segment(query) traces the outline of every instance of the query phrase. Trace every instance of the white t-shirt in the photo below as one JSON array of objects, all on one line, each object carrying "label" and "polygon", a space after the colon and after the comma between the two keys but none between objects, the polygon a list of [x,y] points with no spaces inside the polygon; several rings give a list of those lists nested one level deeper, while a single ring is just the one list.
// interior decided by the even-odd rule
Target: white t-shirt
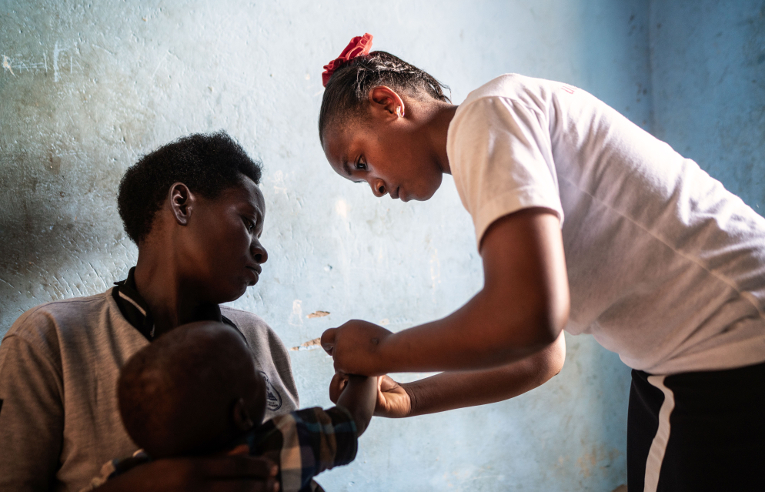
[{"label": "white t-shirt", "polygon": [[607,349],[616,352],[628,366],[656,374],[731,368],[765,361],[765,220],[690,160],[685,158],[585,91],[564,84],[512,74],[499,77],[469,94],[458,109],[448,131],[447,150],[452,174],[463,204],[473,218],[478,243],[492,221],[523,208],[545,207],[555,212],[561,220],[571,299],[570,318],[565,330],[573,334],[590,333]]}]

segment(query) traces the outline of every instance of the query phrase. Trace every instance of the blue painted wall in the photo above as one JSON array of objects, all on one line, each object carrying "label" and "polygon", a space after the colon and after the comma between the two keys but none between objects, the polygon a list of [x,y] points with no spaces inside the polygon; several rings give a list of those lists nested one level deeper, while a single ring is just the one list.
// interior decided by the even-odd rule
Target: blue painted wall
[{"label": "blue painted wall", "polygon": [[761,214],[765,211],[765,87],[765,0],[687,0],[665,2],[652,0],[650,16],[651,77],[653,89],[652,131],[658,137],[668,142],[683,155],[693,159]]},{"label": "blue painted wall", "polygon": [[[482,277],[469,216],[464,212],[450,178],[430,202],[405,204],[372,198],[369,188],[341,181],[326,165],[315,130],[321,96],[320,68],[341,51],[351,36],[368,32],[375,34],[375,48],[390,51],[427,70],[451,86],[455,103],[492,77],[510,71],[565,81],[586,89],[698,161],[756,207],[762,200],[763,132],[763,2],[610,0],[426,1],[315,2],[307,1],[159,1],[82,3],[72,0],[0,1],[0,334],[26,309],[49,300],[99,293],[124,276],[136,258],[136,250],[122,231],[114,200],[120,175],[143,153],[187,133],[225,128],[266,165],[263,187],[268,209],[263,241],[271,254],[260,283],[234,304],[262,315],[292,348],[351,318],[364,318],[397,330],[450,313],[480,288]],[[625,434],[629,372],[617,358],[586,337],[569,337],[566,367],[549,384],[515,400],[478,408],[404,420],[375,420],[363,440],[355,463],[319,477],[328,490],[610,491],[625,482]],[[327,385],[332,373],[332,361],[319,350],[291,351],[303,405],[329,405]],[[307,317],[318,309],[331,313],[325,317]]]}]

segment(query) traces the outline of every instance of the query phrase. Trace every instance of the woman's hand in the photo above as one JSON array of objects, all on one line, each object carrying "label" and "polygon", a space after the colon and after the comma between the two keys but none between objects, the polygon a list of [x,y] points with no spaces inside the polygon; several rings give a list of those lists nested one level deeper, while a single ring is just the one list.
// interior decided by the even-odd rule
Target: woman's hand
[{"label": "woman's hand", "polygon": [[96,490],[101,492],[142,491],[151,492],[180,491],[203,492],[275,492],[280,487],[276,479],[277,467],[273,462],[263,457],[237,456],[224,456],[189,458],[179,458],[161,459],[139,465],[128,471],[109,480]]},{"label": "woman's hand", "polygon": [[374,415],[383,417],[394,418],[400,418],[407,417],[411,414],[413,403],[412,395],[401,385],[386,375],[379,377],[378,385],[378,392],[376,405]]},{"label": "woman's hand", "polygon": [[[401,385],[386,375],[378,378],[378,385],[377,398],[374,413],[375,416],[392,418],[401,418],[409,416],[412,410],[412,395]],[[335,404],[346,385],[348,380],[348,376],[341,372],[337,372],[334,376],[330,384],[330,398]]]},{"label": "woman's hand", "polygon": [[377,376],[385,374],[383,366],[385,362],[380,349],[384,342],[393,333],[388,330],[369,322],[358,320],[351,320],[337,328],[330,328],[323,333],[321,339],[322,346],[327,353],[333,357],[335,369],[348,374],[355,374],[371,376]]}]

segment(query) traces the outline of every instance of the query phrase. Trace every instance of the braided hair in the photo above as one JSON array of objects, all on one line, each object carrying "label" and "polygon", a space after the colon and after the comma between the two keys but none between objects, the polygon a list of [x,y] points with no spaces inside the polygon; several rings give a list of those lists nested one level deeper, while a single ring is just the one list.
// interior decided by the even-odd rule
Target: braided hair
[{"label": "braided hair", "polygon": [[406,92],[420,99],[423,94],[438,101],[451,102],[449,97],[445,95],[444,89],[449,90],[448,86],[443,84],[426,72],[389,53],[382,51],[375,51],[367,55],[354,58],[336,70],[326,85],[319,116],[319,131],[320,139],[323,144],[323,132],[330,124],[347,115],[359,116],[363,113],[371,88],[384,85],[398,91]]}]

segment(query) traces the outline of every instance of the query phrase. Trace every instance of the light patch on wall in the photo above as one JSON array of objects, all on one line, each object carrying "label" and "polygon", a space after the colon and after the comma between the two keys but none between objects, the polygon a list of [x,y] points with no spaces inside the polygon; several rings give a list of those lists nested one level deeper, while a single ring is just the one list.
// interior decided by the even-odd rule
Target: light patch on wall
[{"label": "light patch on wall", "polygon": [[10,71],[15,78],[15,74],[12,69],[9,58],[5,55],[3,55],[3,59],[2,64],[3,68]]},{"label": "light patch on wall", "polygon": [[430,259],[430,270],[432,285],[433,295],[433,299],[435,303],[436,300],[435,289],[438,284],[440,284],[440,262],[437,249],[434,249]]},{"label": "light patch on wall", "polygon": [[287,194],[287,189],[286,185],[284,181],[284,176],[283,171],[279,170],[274,173],[274,176],[272,180],[274,193],[277,194],[282,193],[286,198]]},{"label": "light patch on wall", "polygon": [[54,82],[59,82],[59,66],[58,62],[59,56],[62,50],[59,49],[58,41],[56,41],[54,45],[53,58],[54,78]]},{"label": "light patch on wall", "polygon": [[293,326],[303,326],[302,313],[302,301],[297,299],[293,301],[292,312],[288,320],[288,323]]},{"label": "light patch on wall", "polygon": [[347,219],[348,211],[348,207],[347,202],[343,199],[338,199],[336,203],[335,204],[335,210],[338,215],[344,219]]},{"label": "light patch on wall", "polygon": [[157,73],[161,67],[162,67],[170,53],[171,52],[167,51],[160,60],[156,66],[153,72],[151,78],[152,83]]}]

